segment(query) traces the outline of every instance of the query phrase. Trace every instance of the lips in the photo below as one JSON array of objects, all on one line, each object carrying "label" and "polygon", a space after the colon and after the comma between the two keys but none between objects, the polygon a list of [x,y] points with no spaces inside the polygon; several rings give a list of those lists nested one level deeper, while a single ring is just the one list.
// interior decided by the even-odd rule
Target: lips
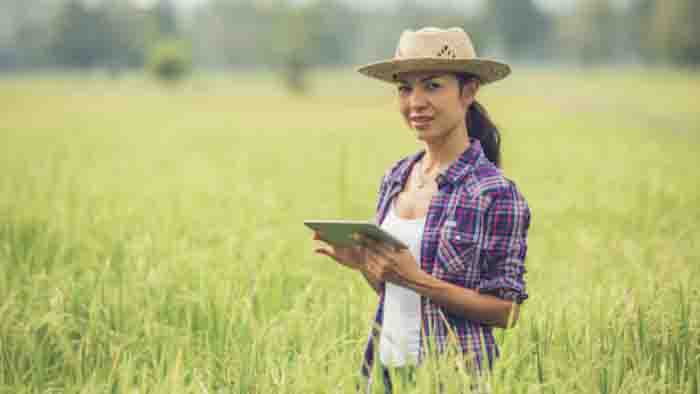
[{"label": "lips", "polygon": [[408,119],[413,123],[414,126],[425,126],[429,124],[433,119],[433,117],[425,116],[412,116]]},{"label": "lips", "polygon": [[421,122],[425,122],[433,120],[433,117],[427,116],[411,116],[410,119],[412,121]]}]

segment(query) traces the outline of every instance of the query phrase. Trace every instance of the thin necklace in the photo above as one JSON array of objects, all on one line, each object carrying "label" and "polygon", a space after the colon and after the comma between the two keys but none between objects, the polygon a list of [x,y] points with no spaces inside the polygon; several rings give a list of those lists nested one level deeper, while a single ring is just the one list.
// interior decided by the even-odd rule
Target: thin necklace
[{"label": "thin necklace", "polygon": [[[419,189],[423,189],[428,182],[435,179],[434,178],[428,179],[427,179],[423,173],[422,160],[421,160],[417,162],[418,169],[417,167],[416,171],[418,175],[416,178],[417,182],[417,186]],[[438,174],[444,169],[440,168],[439,167]]]}]

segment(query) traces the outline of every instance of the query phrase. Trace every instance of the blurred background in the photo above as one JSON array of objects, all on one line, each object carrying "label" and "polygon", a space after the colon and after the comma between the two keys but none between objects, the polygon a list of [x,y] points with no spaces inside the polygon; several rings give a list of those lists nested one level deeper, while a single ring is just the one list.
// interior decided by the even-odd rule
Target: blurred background
[{"label": "blurred background", "polygon": [[[413,0],[23,0],[3,0],[0,4],[0,73],[54,70],[74,70],[82,72],[106,72],[115,78],[124,72],[165,67],[164,78],[176,79],[191,69],[210,70],[266,69],[279,73],[290,89],[304,90],[304,72],[310,68],[361,64],[391,56],[401,31],[405,28],[462,26],[471,34],[480,55],[535,65],[669,65],[696,68],[700,61],[700,2],[693,0],[461,0],[417,1]],[[162,61],[178,63],[163,67]]]},{"label": "blurred background", "polygon": [[[377,299],[362,278],[313,253],[311,233],[301,222],[306,219],[365,219],[373,216],[381,175],[396,161],[420,148],[413,131],[403,125],[391,86],[357,74],[350,67],[391,57],[403,28],[462,26],[474,39],[478,54],[511,63],[514,72],[506,80],[481,88],[478,97],[503,132],[503,172],[519,186],[532,211],[526,279],[530,297],[515,329],[496,332],[502,356],[494,371],[493,394],[573,393],[698,394],[700,387],[700,191],[696,172],[700,165],[700,73],[700,0],[383,0],[138,0],[0,0],[0,393],[237,393],[241,394],[356,393],[357,373]],[[413,393],[432,393],[436,386],[427,374]]]}]

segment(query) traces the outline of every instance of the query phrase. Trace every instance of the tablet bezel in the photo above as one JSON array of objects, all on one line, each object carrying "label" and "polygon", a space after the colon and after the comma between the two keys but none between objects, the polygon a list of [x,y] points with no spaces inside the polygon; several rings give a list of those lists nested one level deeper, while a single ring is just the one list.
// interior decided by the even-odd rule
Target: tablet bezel
[{"label": "tablet bezel", "polygon": [[312,230],[317,231],[323,240],[335,246],[348,246],[359,245],[359,243],[351,238],[352,234],[359,233],[376,240],[388,243],[392,246],[400,249],[409,248],[406,244],[389,233],[373,222],[369,221],[337,220],[305,220],[304,224]]}]

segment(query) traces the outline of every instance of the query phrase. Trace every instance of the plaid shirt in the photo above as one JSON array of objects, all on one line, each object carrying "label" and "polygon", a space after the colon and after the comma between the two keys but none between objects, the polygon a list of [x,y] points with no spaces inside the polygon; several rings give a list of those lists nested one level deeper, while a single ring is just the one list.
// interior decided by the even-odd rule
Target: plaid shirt
[{"label": "plaid shirt", "polygon": [[[530,209],[512,181],[504,177],[500,170],[487,159],[478,140],[471,139],[471,144],[448,169],[437,177],[438,190],[433,197],[428,209],[421,246],[420,268],[433,276],[456,285],[521,303],[528,297],[523,279],[527,244],[527,234],[530,222]],[[447,348],[449,336],[456,339],[462,354],[472,355],[477,369],[481,368],[483,356],[482,339],[490,367],[499,353],[493,337],[492,327],[463,318],[421,296],[421,315],[422,323],[420,360],[425,357],[424,336],[441,352]],[[376,212],[376,223],[381,224],[395,196],[402,191],[412,167],[423,156],[424,150],[401,160],[386,172],[382,180]],[[375,355],[375,346],[383,319],[384,293],[382,290],[366,350],[362,370],[364,377],[370,377]]]}]

